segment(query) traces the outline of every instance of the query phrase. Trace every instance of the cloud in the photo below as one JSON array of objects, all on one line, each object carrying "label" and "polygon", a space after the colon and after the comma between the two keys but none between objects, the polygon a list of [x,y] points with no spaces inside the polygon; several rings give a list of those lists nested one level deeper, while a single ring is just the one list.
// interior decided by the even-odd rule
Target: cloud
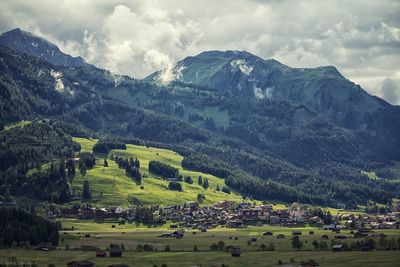
[{"label": "cloud", "polygon": [[400,105],[400,80],[397,81],[389,78],[387,78],[383,80],[381,87],[381,91],[382,97],[390,103]]},{"label": "cloud", "polygon": [[161,72],[158,77],[159,81],[163,84],[167,84],[171,81],[175,79],[174,72],[173,74],[174,63],[167,54],[166,54],[154,49],[147,52],[146,53],[144,57],[144,62],[148,64],[148,65],[157,69],[161,70]]},{"label": "cloud", "polygon": [[396,80],[400,71],[400,2],[389,0],[319,1],[315,0],[303,1],[278,1],[256,0],[215,1],[211,0],[196,1],[192,0],[139,0],[135,1],[123,0],[110,1],[106,0],[64,0],[56,1],[40,0],[34,1],[12,0],[2,0],[0,4],[0,30],[5,31],[16,27],[20,27],[40,35],[56,43],[63,50],[75,56],[80,55],[90,63],[109,69],[116,73],[130,75],[141,78],[159,69],[163,69],[163,80],[168,80],[179,74],[173,67],[173,63],[187,56],[197,54],[205,50],[245,50],[265,58],[274,58],[289,66],[298,67],[313,67],[323,65],[335,65],[345,76],[358,83],[374,94],[382,94],[381,85],[385,78]]}]

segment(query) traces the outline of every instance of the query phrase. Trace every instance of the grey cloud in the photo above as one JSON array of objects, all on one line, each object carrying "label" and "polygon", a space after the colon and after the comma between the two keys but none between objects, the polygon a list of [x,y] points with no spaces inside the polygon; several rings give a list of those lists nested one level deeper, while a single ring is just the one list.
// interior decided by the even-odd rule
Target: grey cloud
[{"label": "grey cloud", "polygon": [[389,78],[386,78],[383,82],[381,87],[382,97],[390,103],[399,105],[400,103],[400,82]]},{"label": "grey cloud", "polygon": [[221,1],[205,0],[201,1],[189,0],[139,0],[135,1],[123,0],[110,1],[106,0],[72,0],[54,1],[38,0],[34,1],[12,0],[2,0],[0,4],[0,30],[5,31],[15,27],[20,27],[44,36],[59,45],[63,50],[74,55],[81,55],[89,62],[116,72],[141,77],[161,68],[170,69],[173,63],[189,55],[193,55],[205,50],[217,49],[224,50],[229,49],[246,50],[265,58],[274,58],[289,66],[300,67],[312,67],[322,65],[334,65],[347,77],[355,81],[374,94],[382,93],[379,86],[385,78],[400,79],[400,1],[392,0],[375,1],[371,0],[305,1],[232,0]]}]

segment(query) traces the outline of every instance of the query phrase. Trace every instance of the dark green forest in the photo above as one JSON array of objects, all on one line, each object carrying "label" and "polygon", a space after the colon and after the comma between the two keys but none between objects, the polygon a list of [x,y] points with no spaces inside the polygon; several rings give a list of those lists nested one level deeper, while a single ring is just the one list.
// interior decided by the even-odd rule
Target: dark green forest
[{"label": "dark green forest", "polygon": [[[126,143],[145,144],[172,149],[185,156],[183,166],[188,169],[210,173],[225,179],[227,186],[252,198],[264,200],[269,199],[352,208],[359,204],[365,205],[369,200],[386,204],[394,197],[399,197],[400,185],[385,178],[397,173],[396,161],[399,157],[398,136],[400,125],[396,117],[397,107],[388,107],[367,115],[368,127],[374,127],[376,133],[386,132],[376,137],[363,130],[346,128],[335,123],[303,103],[296,103],[291,100],[269,99],[258,100],[235,95],[229,92],[219,92],[206,87],[177,82],[166,86],[122,76],[116,89],[114,77],[107,71],[92,67],[56,67],[37,59],[0,47],[0,88],[0,120],[3,125],[24,119],[33,121],[24,127],[17,127],[1,131],[0,174],[0,188],[4,195],[20,195],[41,199],[64,202],[69,200],[68,177],[60,172],[59,161],[66,162],[79,147],[72,141],[71,136],[94,137],[100,139],[93,152],[106,154],[111,149],[124,149]],[[55,82],[49,74],[54,69],[63,73],[64,92],[54,90]],[[382,179],[372,180],[360,171],[382,172]],[[140,174],[132,167],[126,172],[139,181]],[[42,164],[53,162],[53,168],[40,169]],[[116,90],[127,92],[129,97],[118,97]]]}]

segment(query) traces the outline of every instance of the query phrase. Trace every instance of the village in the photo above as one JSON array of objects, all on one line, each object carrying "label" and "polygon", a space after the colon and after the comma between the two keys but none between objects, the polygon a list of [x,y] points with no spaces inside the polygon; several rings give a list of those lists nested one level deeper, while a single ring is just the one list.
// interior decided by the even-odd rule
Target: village
[{"label": "village", "polygon": [[400,229],[400,211],[390,213],[375,215],[360,213],[344,213],[332,214],[328,212],[324,212],[320,209],[310,209],[309,206],[300,204],[295,202],[287,208],[275,210],[272,204],[259,205],[249,202],[236,203],[231,201],[221,201],[211,206],[200,206],[198,202],[188,202],[182,205],[175,205],[163,207],[157,206],[147,207],[137,207],[133,209],[126,209],[122,207],[98,208],[88,206],[82,207],[65,208],[58,211],[49,211],[48,216],[50,218],[60,217],[71,218],[75,218],[83,220],[96,220],[113,219],[117,220],[121,223],[136,221],[149,225],[170,223],[170,229],[183,229],[190,230],[195,229],[205,231],[218,227],[237,228],[241,228],[247,226],[277,225],[287,227],[301,227],[307,224],[325,230],[333,230],[338,231],[346,229],[350,230],[373,229]]}]

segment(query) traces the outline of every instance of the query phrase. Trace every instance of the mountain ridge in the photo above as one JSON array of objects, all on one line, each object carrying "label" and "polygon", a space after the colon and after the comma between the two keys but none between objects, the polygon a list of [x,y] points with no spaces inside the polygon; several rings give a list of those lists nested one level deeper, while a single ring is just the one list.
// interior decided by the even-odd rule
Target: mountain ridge
[{"label": "mountain ridge", "polygon": [[[203,52],[195,56],[188,57],[176,63],[174,70],[176,79],[183,82],[204,87],[224,93],[230,93],[234,95],[253,98],[261,100],[265,98],[287,100],[306,105],[320,113],[330,120],[343,127],[357,129],[366,125],[365,116],[391,105],[382,99],[371,95],[359,86],[347,79],[332,65],[310,68],[292,68],[273,59],[265,60],[248,52],[242,51],[219,51],[213,50]],[[161,72],[159,71],[148,76],[145,80],[156,81]]]},{"label": "mountain ridge", "polygon": [[64,53],[54,44],[45,39],[34,34],[30,32],[24,31],[19,28],[15,28],[15,29],[5,32],[0,35],[0,44],[9,48],[15,51],[22,52],[33,56],[38,57],[54,65],[60,66],[64,66],[81,67],[90,65],[81,57],[73,57],[69,55]]},{"label": "mountain ridge", "polygon": [[[398,142],[400,128],[396,128],[398,110],[390,106],[390,111],[370,115],[367,131],[344,128],[325,118],[316,110],[306,105],[286,99],[244,97],[185,83],[174,82],[167,86],[160,86],[148,82],[121,76],[116,84],[116,77],[108,71],[90,67],[78,68],[52,65],[39,58],[1,47],[0,52],[1,85],[0,104],[2,122],[25,119],[42,118],[51,118],[91,130],[86,136],[107,134],[127,138],[128,142],[136,142],[138,138],[183,152],[189,169],[225,174],[226,184],[247,195],[262,199],[271,197],[277,187],[280,194],[275,197],[296,202],[297,198],[309,203],[333,203],[339,201],[338,206],[353,206],[357,203],[364,203],[368,198],[385,203],[390,196],[395,196],[397,185],[383,180],[372,181],[360,171],[396,167],[394,160],[399,159]],[[64,90],[56,89],[59,82],[64,83]],[[60,73],[54,78],[54,72]],[[380,139],[373,137],[372,132]]]}]

